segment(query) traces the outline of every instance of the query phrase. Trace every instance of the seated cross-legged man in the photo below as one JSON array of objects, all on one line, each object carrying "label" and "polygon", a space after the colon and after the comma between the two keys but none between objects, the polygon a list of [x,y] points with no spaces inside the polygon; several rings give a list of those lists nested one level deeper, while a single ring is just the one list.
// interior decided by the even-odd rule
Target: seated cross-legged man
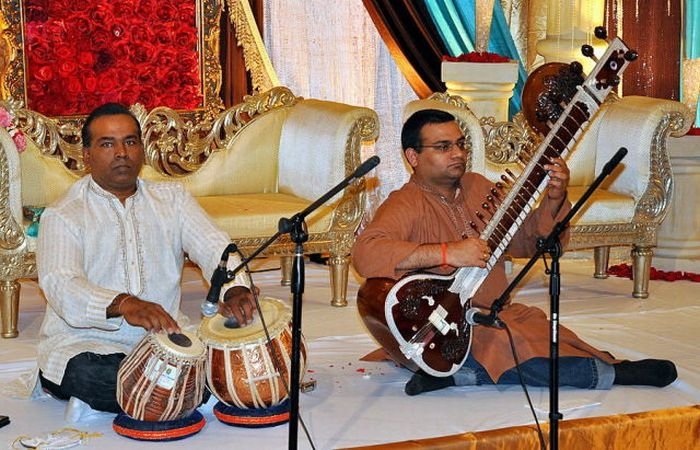
[{"label": "seated cross-legged man", "polygon": [[[120,363],[147,332],[181,332],[178,322],[181,289],[180,284],[186,255],[200,267],[205,277],[210,278],[230,240],[226,233],[217,228],[181,184],[149,182],[138,177],[144,162],[144,150],[139,122],[129,110],[119,104],[106,104],[94,110],[87,118],[82,130],[84,162],[91,172],[75,183],[63,197],[45,210],[41,220],[37,257],[39,283],[48,303],[40,334],[39,349],[39,378],[43,388],[59,399],[77,398],[94,409],[116,413],[121,412],[116,397],[117,374]],[[250,321],[254,305],[247,274],[242,273],[224,286],[220,311],[244,324]],[[231,266],[238,265],[240,259],[234,255],[229,262]]]},{"label": "seated cross-legged man", "polygon": [[[494,184],[479,174],[466,171],[468,144],[452,114],[436,110],[422,110],[413,114],[403,126],[401,138],[404,155],[413,170],[412,177],[404,186],[390,195],[355,242],[352,255],[354,265],[360,275],[368,279],[379,278],[399,279],[410,272],[421,271],[447,274],[461,267],[487,267],[492,251],[487,242],[478,237],[489,218],[479,217],[482,202],[491,194]],[[639,361],[621,361],[581,340],[569,329],[561,326],[559,335],[560,384],[587,389],[609,389],[613,384],[665,386],[676,380],[676,367],[671,361],[651,359]],[[453,375],[441,377],[429,375],[421,370],[414,373],[405,388],[406,394],[413,395],[453,385],[509,384],[520,382],[505,329],[480,326],[472,330],[472,346],[465,363]],[[526,384],[541,386],[549,385],[549,321],[542,310],[509,301],[498,316],[512,332],[523,378]],[[549,235],[555,224],[572,208],[567,196],[569,170],[563,158],[552,158],[544,167],[549,177],[546,191],[542,195],[540,206],[528,216],[510,243],[508,253],[515,257],[528,257],[536,252],[536,238]],[[502,257],[493,267],[472,300],[473,306],[488,309],[508,285]],[[561,240],[565,244],[569,236],[565,232]],[[380,297],[370,301],[384,302]]]}]

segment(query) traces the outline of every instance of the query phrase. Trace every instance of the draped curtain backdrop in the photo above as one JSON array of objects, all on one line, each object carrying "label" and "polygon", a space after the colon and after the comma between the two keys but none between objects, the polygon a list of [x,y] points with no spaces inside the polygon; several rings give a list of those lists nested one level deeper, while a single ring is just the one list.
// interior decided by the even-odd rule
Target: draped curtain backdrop
[{"label": "draped curtain backdrop", "polygon": [[447,49],[439,36],[424,2],[420,0],[362,0],[366,9],[404,76],[419,97],[424,98],[435,92],[443,92],[445,87],[440,78],[440,67],[443,54],[447,54]]},{"label": "draped curtain backdrop", "polygon": [[[220,94],[225,108],[240,103],[245,95],[252,94],[253,90],[251,79],[246,69],[242,48],[238,46],[234,29],[229,17],[227,2],[223,1],[223,7],[220,22],[221,29],[220,36],[220,61],[222,68],[222,85]],[[261,35],[264,31],[263,16],[263,0],[248,0]]]},{"label": "draped curtain backdrop", "polygon": [[[325,0],[264,0],[264,41],[269,55],[281,82],[299,96],[321,99],[368,107],[376,111],[380,119],[380,136],[374,148],[365,149],[363,159],[376,153],[381,159],[379,166],[369,174],[369,212],[365,220],[371,218],[371,213],[388,194],[405,183],[409,174],[404,162],[400,145],[400,131],[403,120],[402,114],[404,105],[418,97],[399,69],[360,0],[329,1]],[[437,86],[423,89],[427,94],[444,88]],[[440,55],[442,50],[437,50],[434,55]]]},{"label": "draped curtain backdrop", "polygon": [[606,20],[609,37],[620,36],[630,48],[635,49],[639,54],[639,59],[628,67],[623,77],[622,88],[623,95],[638,95],[676,100],[680,99],[681,21],[681,0],[652,1],[626,0],[606,0]]},{"label": "draped curtain backdrop", "polygon": [[[425,0],[425,4],[450,55],[455,56],[474,51],[476,38],[475,0]],[[487,51],[505,56],[519,62],[519,73],[513,96],[509,99],[509,116],[511,117],[522,109],[521,97],[527,73],[513,38],[501,4],[497,0],[494,4],[494,12]]]}]

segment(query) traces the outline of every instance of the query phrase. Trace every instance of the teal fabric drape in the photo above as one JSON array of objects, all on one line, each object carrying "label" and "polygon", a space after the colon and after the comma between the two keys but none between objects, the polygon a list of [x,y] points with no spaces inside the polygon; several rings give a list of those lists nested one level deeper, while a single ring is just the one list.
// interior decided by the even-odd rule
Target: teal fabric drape
[{"label": "teal fabric drape", "polygon": [[[687,59],[693,59],[700,58],[700,0],[686,0],[686,32],[685,41],[686,55]],[[698,100],[698,107],[695,120],[695,126],[700,128],[700,97]]]},{"label": "teal fabric drape", "polygon": [[[425,4],[438,31],[451,56],[455,56],[473,51],[476,33],[475,6],[475,0],[424,0]],[[494,10],[489,41],[488,51],[508,57],[519,62],[519,76],[513,94],[509,102],[509,118],[522,109],[521,96],[527,73],[519,55],[513,39],[500,2],[496,1],[494,5]]]}]

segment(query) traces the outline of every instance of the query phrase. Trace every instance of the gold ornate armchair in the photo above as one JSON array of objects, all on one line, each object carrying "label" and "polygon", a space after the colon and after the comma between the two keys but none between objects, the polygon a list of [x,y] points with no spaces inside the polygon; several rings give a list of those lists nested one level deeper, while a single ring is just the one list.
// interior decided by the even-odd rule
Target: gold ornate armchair
[{"label": "gold ornate armchair", "polygon": [[[593,249],[595,264],[594,277],[606,279],[610,246],[631,246],[634,279],[632,295],[637,298],[647,298],[653,248],[656,244],[658,229],[668,210],[673,195],[673,175],[665,142],[671,136],[680,137],[687,132],[693,121],[690,110],[680,102],[637,96],[619,98],[613,95],[594,117],[587,131],[574,148],[568,161],[571,172],[569,196],[572,202],[577,202],[603,166],[620,147],[626,147],[630,152],[615,172],[594,194],[572,222],[571,238],[566,250]],[[496,122],[491,118],[477,119],[460,97],[438,92],[428,99],[412,102],[406,108],[406,115],[418,109],[433,108],[443,109],[455,114],[472,143],[471,168],[496,182],[508,167],[516,175],[520,170],[520,160],[528,160],[528,155],[541,139],[531,129],[521,114],[516,115],[512,122]]]},{"label": "gold ornate armchair", "polygon": [[[275,77],[261,69],[266,66],[258,40],[248,22],[245,1],[229,0],[231,18],[236,24],[256,86],[260,92],[245,98],[243,102],[225,110],[217,94],[222,83],[218,56],[218,39],[221,4],[215,0],[194,0],[191,18],[196,23],[198,66],[201,71],[192,86],[178,86],[178,92],[195,87],[193,108],[178,96],[175,107],[134,103],[131,107],[142,126],[147,161],[140,176],[156,180],[175,180],[184,184],[202,206],[245,252],[251,252],[277,231],[278,219],[298,213],[359,166],[361,146],[378,138],[378,117],[371,109],[336,103],[297,97],[285,87],[271,87]],[[37,73],[43,66],[31,66],[30,43],[24,42],[23,26],[30,22],[19,0],[3,0],[0,16],[0,106],[11,112],[16,126],[27,138],[26,148],[21,153],[5,129],[0,126],[0,300],[3,338],[18,335],[19,278],[35,276],[34,233],[28,232],[37,216],[25,215],[51,203],[84,173],[79,135],[87,104],[64,102],[64,106],[78,109],[61,115],[31,95],[37,92]],[[364,182],[353,184],[307,218],[309,239],[304,248],[307,253],[330,253],[332,305],[345,306],[350,247],[364,210]],[[289,282],[294,244],[284,235],[263,254],[282,257],[283,283]],[[154,100],[142,91],[135,99]],[[31,19],[47,20],[35,10]],[[35,105],[50,112],[44,113],[31,108]],[[184,36],[182,41],[191,43],[192,37]]]}]

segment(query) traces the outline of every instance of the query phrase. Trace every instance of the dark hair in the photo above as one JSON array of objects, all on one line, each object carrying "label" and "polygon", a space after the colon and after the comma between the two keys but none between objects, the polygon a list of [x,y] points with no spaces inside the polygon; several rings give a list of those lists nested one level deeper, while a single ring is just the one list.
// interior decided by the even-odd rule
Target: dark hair
[{"label": "dark hair", "polygon": [[121,104],[117,103],[106,103],[94,109],[88,116],[85,121],[81,130],[81,135],[83,148],[90,148],[92,136],[89,128],[92,122],[96,119],[103,116],[126,115],[132,118],[136,124],[139,140],[142,134],[140,123],[136,117],[128,108]]},{"label": "dark hair", "polygon": [[424,126],[428,124],[440,124],[455,121],[455,116],[445,111],[433,109],[420,110],[412,114],[406,121],[403,126],[401,134],[401,144],[404,151],[409,148],[413,148],[420,153],[421,137],[421,131]]}]

